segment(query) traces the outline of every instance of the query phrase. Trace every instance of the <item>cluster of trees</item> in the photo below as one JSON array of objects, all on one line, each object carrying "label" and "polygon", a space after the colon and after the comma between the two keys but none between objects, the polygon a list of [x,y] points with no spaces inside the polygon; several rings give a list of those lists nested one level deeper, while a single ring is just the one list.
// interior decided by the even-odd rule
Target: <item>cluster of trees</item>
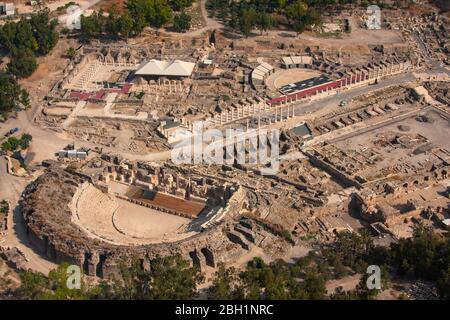
[{"label": "cluster of trees", "polygon": [[9,113],[22,106],[29,107],[29,96],[26,90],[22,89],[15,78],[10,75],[6,72],[0,71],[0,115],[6,118]]},{"label": "cluster of trees", "polygon": [[[180,32],[184,32],[190,28],[191,22],[191,17],[183,11],[192,5],[193,0],[127,0],[124,12],[120,14],[117,7],[113,6],[109,11],[106,17],[103,11],[95,12],[90,16],[81,16],[81,32],[82,38],[86,41],[106,35],[112,38],[120,38],[127,39],[132,36],[136,36],[142,33],[146,26],[152,26],[156,28],[160,28],[170,21],[173,21],[175,31]],[[174,11],[180,12],[174,15]]]},{"label": "cluster of trees", "polygon": [[173,27],[176,32],[181,32],[179,33],[185,32],[190,29],[191,23],[191,17],[187,14],[183,12],[179,13],[181,14],[176,14],[173,19]]},{"label": "cluster of trees", "polygon": [[[213,278],[207,293],[208,298],[217,300],[238,299],[265,299],[269,300],[288,299],[334,299],[338,300],[361,299],[373,299],[380,291],[376,289],[368,289],[366,283],[369,276],[366,272],[368,265],[378,265],[381,269],[381,290],[388,288],[391,274],[395,273],[401,276],[409,274],[436,282],[440,296],[445,299],[450,298],[450,236],[443,237],[434,234],[432,230],[419,227],[411,239],[403,239],[389,247],[376,247],[367,233],[341,233],[332,247],[316,252],[312,252],[293,263],[277,260],[269,264],[259,258],[255,258],[249,262],[244,270],[240,271],[220,265]],[[136,261],[130,266],[121,268],[121,280],[103,282],[91,288],[83,284],[80,290],[67,290],[66,285],[67,276],[64,265],[51,272],[48,278],[40,274],[29,271],[21,273],[22,285],[18,292],[23,298],[74,299],[193,299],[196,295],[198,285],[204,281],[203,275],[180,256],[157,258],[151,261],[149,270],[144,269],[140,262]],[[332,295],[327,295],[326,281],[340,278],[350,274],[364,274],[355,290],[345,291],[338,287]]]},{"label": "cluster of trees", "polygon": [[306,28],[313,26],[317,26],[321,24],[321,17],[318,11],[314,7],[314,2],[308,1],[312,3],[310,5],[305,1],[298,0],[285,7],[285,14],[293,28],[295,32],[300,33],[304,32]]},{"label": "cluster of trees", "polygon": [[245,35],[248,36],[255,27],[259,29],[261,32],[269,30],[273,25],[273,20],[271,15],[265,12],[258,12],[255,8],[250,6],[249,8],[238,9],[237,13],[234,15],[238,18],[231,24],[235,27],[238,27],[241,32]]},{"label": "cluster of trees", "polygon": [[140,21],[144,22],[141,32],[146,25],[148,25],[159,28],[172,21],[176,32],[185,32],[190,28],[191,22],[191,18],[187,13],[183,12],[192,5],[193,0],[129,0],[126,5],[127,10],[132,17],[134,21]]},{"label": "cluster of trees", "polygon": [[[401,239],[396,243],[392,243],[390,247],[384,247],[374,246],[372,240],[367,234],[363,233],[361,235],[348,233],[341,234],[338,238],[335,246],[331,249],[324,250],[323,255],[327,260],[335,269],[341,265],[348,267],[353,271],[363,273],[366,269],[368,265],[379,265],[382,271],[382,281],[384,284],[388,283],[389,277],[389,273],[394,273],[399,276],[410,276],[434,282],[436,284],[440,297],[444,299],[450,299],[450,235],[442,236],[434,233],[432,229],[419,225],[414,231],[413,237],[406,239]],[[364,297],[372,297],[377,291],[368,291]],[[342,296],[354,296],[354,293],[342,293]]]},{"label": "cluster of trees", "polygon": [[67,269],[70,265],[63,263],[55,269],[50,271],[48,277],[45,276],[41,273],[28,270],[20,272],[21,285],[17,291],[17,295],[23,299],[42,300],[84,300],[90,298],[87,294],[89,290],[82,281],[80,290],[73,290],[68,288],[67,284],[68,276]]},{"label": "cluster of trees", "polygon": [[84,41],[89,41],[94,38],[98,38],[106,34],[112,38],[119,38],[128,39],[131,35],[140,33],[145,26],[139,27],[140,21],[134,21],[128,12],[119,15],[117,8],[114,5],[109,12],[109,16],[105,16],[103,11],[95,12],[89,16],[81,15],[81,36]]},{"label": "cluster of trees", "polygon": [[[230,0],[208,0],[207,7],[211,16],[216,17],[225,21],[233,28],[239,31],[246,36],[250,35],[251,31],[256,28],[262,31],[266,31],[276,24],[284,24],[299,34],[314,26],[320,26],[322,22],[321,12],[338,13],[346,4],[359,5],[366,8],[369,4],[369,1],[347,0],[244,0],[240,1]],[[381,8],[385,5],[384,1],[375,1]],[[410,2],[409,1],[396,1],[396,3],[405,2]],[[395,6],[399,7],[400,3]]]},{"label": "cluster of trees", "polygon": [[150,261],[150,270],[145,270],[139,261],[135,261],[130,267],[122,267],[121,271],[122,279],[111,283],[104,282],[90,293],[93,298],[100,299],[114,299],[127,300],[131,299],[146,300],[188,300],[194,298],[196,294],[197,285],[203,281],[203,277],[197,268],[191,267],[188,261],[184,260],[179,254],[173,256],[156,258]]},{"label": "cluster of trees", "polygon": [[68,289],[67,284],[68,276],[67,272],[68,264],[62,264],[56,269],[51,271],[47,277],[40,273],[28,270],[20,273],[21,285],[17,292],[18,297],[29,299],[42,299],[63,300],[68,299],[79,300],[94,299],[147,300],[157,299],[162,300],[177,300],[192,299],[196,293],[197,284],[202,281],[202,277],[196,268],[192,268],[187,261],[184,260],[178,255],[168,257],[152,259],[150,270],[144,270],[139,261],[133,262],[131,266],[121,268],[121,279],[108,282],[104,281],[97,285],[90,286],[81,280],[81,289]]},{"label": "cluster of trees", "polygon": [[207,4],[210,14],[228,22],[231,27],[238,30],[246,36],[250,35],[251,31],[256,28],[261,31],[266,31],[276,24],[282,22],[281,17],[285,17],[289,26],[299,33],[303,32],[306,28],[321,24],[321,18],[319,11],[328,6],[335,1],[290,0],[245,0],[241,1],[225,0],[209,0]]},{"label": "cluster of trees", "polygon": [[209,289],[208,295],[210,299],[218,300],[227,299],[249,299],[253,300],[258,299],[276,300],[305,299],[324,299],[326,296],[326,291],[325,284],[327,279],[318,270],[317,266],[311,262],[314,261],[309,257],[305,259],[301,259],[293,265],[282,260],[277,260],[269,264],[265,263],[261,258],[255,258],[249,262],[245,270],[239,273],[233,268],[226,268],[221,265],[215,275],[212,286]]},{"label": "cluster of trees", "polygon": [[419,227],[415,231],[413,237],[408,239],[401,239],[399,242],[392,245],[389,256],[389,261],[393,267],[397,270],[400,275],[411,275],[415,277],[435,282],[440,295],[443,299],[450,299],[450,236],[442,237],[434,233],[428,228]]},{"label": "cluster of trees", "polygon": [[22,78],[30,76],[37,68],[36,55],[43,55],[47,54],[54,48],[58,41],[59,35],[56,30],[57,20],[50,20],[48,8],[32,15],[29,19],[23,18],[17,22],[7,22],[0,30],[0,44],[8,51],[10,58],[10,62],[8,65],[8,71],[17,77]]},{"label": "cluster of trees", "polygon": [[[250,262],[245,271],[238,273],[232,268],[220,267],[216,274],[208,295],[212,299],[233,299],[237,298],[256,299],[322,299],[327,298],[339,300],[372,299],[378,294],[380,290],[367,288],[367,266],[376,264],[381,270],[381,290],[388,288],[391,280],[391,275],[404,276],[411,276],[434,282],[442,299],[450,299],[450,235],[442,236],[436,234],[430,229],[419,225],[416,229],[412,238],[402,239],[388,247],[375,246],[371,237],[367,232],[355,233],[341,233],[332,247],[323,249],[319,252],[311,252],[292,265],[283,261],[276,261],[268,265],[258,258]],[[325,285],[327,280],[338,279],[352,274],[362,274],[363,276],[355,289],[350,291],[345,291],[338,287],[331,296],[326,296]]]},{"label": "cluster of trees", "polygon": [[5,214],[9,212],[9,205],[7,201],[6,200],[2,200],[0,203],[0,213]]},{"label": "cluster of trees", "polygon": [[25,133],[19,138],[13,137],[8,138],[5,142],[3,142],[1,147],[3,151],[9,151],[13,152],[19,150],[17,149],[21,149],[23,150],[29,147],[29,145],[33,137],[29,134]]},{"label": "cluster of trees", "polygon": [[171,8],[175,11],[182,11],[188,8],[193,5],[194,0],[169,0],[169,4]]}]

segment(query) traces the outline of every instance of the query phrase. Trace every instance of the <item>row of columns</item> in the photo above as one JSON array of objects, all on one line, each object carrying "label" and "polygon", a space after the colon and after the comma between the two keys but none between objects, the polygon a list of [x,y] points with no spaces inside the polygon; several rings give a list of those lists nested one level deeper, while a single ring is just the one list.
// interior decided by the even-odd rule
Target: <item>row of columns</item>
[{"label": "row of columns", "polygon": [[328,87],[324,89],[318,89],[314,92],[306,96],[299,98],[297,93],[290,96],[286,95],[283,97],[285,98],[278,103],[283,104],[287,104],[299,101],[306,99],[310,96],[319,94],[324,93],[329,93],[334,90],[343,88],[348,87],[355,84],[359,84],[367,82],[381,78],[386,76],[393,75],[406,71],[410,69],[407,62],[401,62],[403,63],[385,65],[383,64],[379,66],[371,67],[365,67],[364,69],[365,71],[360,70],[356,73],[348,75],[341,79],[336,81],[340,81],[339,85],[335,87]]},{"label": "row of columns", "polygon": [[221,113],[213,117],[212,120],[213,124],[221,125],[241,119],[246,117],[264,112],[270,110],[270,105],[264,102],[260,102],[258,103],[250,104],[239,106],[229,111]]},{"label": "row of columns", "polygon": [[101,61],[99,58],[99,60],[103,65],[108,66],[118,66],[131,67],[135,67],[139,65],[139,61],[136,59],[133,60],[135,61],[125,61],[127,60],[121,61],[117,61],[117,62],[113,59],[110,61]]}]

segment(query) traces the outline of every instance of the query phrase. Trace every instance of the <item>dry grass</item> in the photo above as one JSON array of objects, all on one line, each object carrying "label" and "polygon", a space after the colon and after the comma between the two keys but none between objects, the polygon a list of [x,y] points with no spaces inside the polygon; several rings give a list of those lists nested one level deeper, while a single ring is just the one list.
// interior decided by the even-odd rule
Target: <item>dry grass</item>
[{"label": "dry grass", "polygon": [[101,10],[108,12],[115,4],[119,12],[123,12],[125,7],[126,1],[127,0],[103,0],[93,7],[94,10],[98,10],[103,9]]}]

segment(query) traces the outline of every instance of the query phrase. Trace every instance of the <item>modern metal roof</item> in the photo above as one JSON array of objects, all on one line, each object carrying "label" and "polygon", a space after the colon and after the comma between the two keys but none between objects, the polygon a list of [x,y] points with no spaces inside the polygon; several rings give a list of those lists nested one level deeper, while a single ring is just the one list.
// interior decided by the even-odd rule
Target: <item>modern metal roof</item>
[{"label": "modern metal roof", "polygon": [[328,82],[332,80],[326,75],[321,75],[321,76],[294,83],[286,85],[280,88],[280,90],[284,95],[289,94],[305,89],[317,86]]},{"label": "modern metal roof", "polygon": [[190,77],[196,64],[194,63],[177,60],[173,61],[162,61],[153,59],[140,65],[135,73],[137,75],[145,75],[168,76],[173,76]]},{"label": "modern metal roof", "polygon": [[258,80],[262,80],[264,79],[266,75],[270,74],[271,72],[275,70],[275,68],[271,65],[267,63],[263,62],[255,68],[252,72],[252,79]]},{"label": "modern metal roof", "polygon": [[305,64],[309,65],[312,64],[312,57],[308,56],[285,56],[287,57],[282,57],[282,60],[284,64],[288,66],[291,65],[296,64],[294,65],[301,64]]}]

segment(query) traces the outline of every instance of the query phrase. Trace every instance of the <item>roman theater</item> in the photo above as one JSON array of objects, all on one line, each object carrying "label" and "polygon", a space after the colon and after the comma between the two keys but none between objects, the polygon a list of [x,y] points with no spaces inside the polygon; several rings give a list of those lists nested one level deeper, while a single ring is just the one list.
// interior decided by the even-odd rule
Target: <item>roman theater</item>
[{"label": "roman theater", "polygon": [[[225,183],[201,176],[189,175],[169,166],[147,166],[137,167],[137,164],[123,163],[119,165],[107,165],[102,171],[90,176],[54,169],[39,178],[27,188],[26,196],[23,202],[25,216],[28,224],[27,233],[34,244],[49,258],[56,261],[70,261],[83,266],[86,273],[94,276],[107,277],[118,272],[119,264],[126,261],[126,257],[140,256],[143,261],[157,255],[172,253],[181,253],[194,264],[214,266],[228,255],[239,254],[240,246],[232,243],[218,227],[226,225],[231,216],[241,204],[243,193],[242,189],[237,185]],[[55,202],[48,203],[41,199],[50,193]]]}]

